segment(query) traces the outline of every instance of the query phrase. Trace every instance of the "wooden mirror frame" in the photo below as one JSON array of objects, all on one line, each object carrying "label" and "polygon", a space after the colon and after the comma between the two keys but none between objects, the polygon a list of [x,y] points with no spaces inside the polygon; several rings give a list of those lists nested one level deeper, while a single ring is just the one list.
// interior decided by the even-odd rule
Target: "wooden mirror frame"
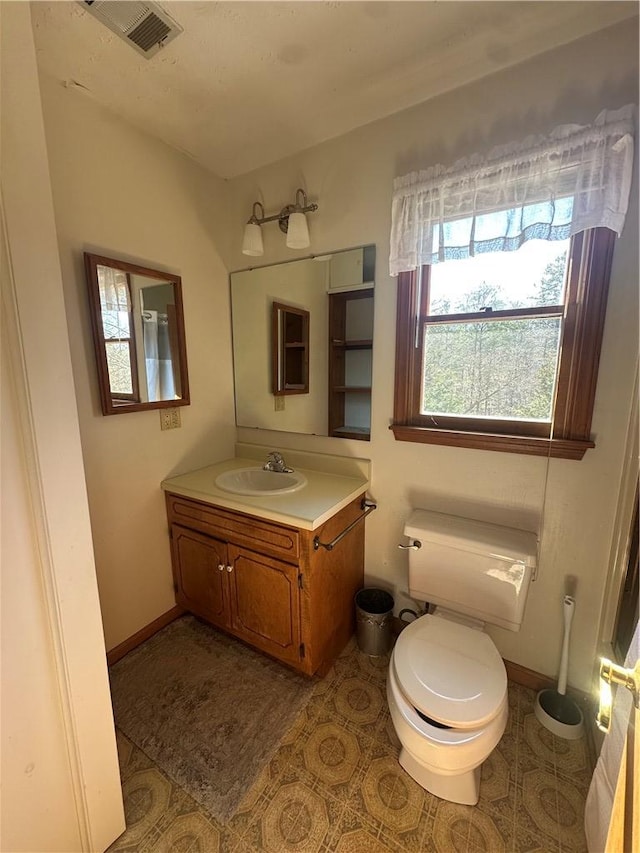
[{"label": "wooden mirror frame", "polygon": [[[109,415],[189,405],[190,401],[181,281],[180,276],[130,263],[121,260],[85,252],[84,257],[93,341],[95,351],[100,399],[103,415]],[[171,336],[172,352],[177,358],[176,378],[180,382],[181,398],[155,401],[139,401],[139,380],[138,371],[132,371],[133,394],[131,401],[114,399],[110,384],[98,279],[98,266],[104,266],[130,274],[147,277],[159,283],[163,282],[173,285],[175,314],[174,330]],[[134,349],[132,351],[132,364],[135,363]],[[135,337],[131,343],[135,348]]]}]

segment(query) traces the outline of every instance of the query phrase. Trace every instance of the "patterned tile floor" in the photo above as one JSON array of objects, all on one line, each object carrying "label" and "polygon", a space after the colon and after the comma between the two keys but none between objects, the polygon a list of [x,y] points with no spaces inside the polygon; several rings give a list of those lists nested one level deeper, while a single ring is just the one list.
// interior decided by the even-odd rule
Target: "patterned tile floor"
[{"label": "patterned tile floor", "polygon": [[229,823],[218,824],[120,732],[118,740],[127,829],[109,850],[187,853],[247,853],[254,850],[275,853],[384,853],[391,851],[437,851],[441,853],[520,851],[586,851],[582,812],[591,774],[591,760],[584,740],[570,742],[556,738],[538,724],[533,712],[534,692],[514,684],[509,685],[510,714],[505,735],[483,768],[480,803],[474,807],[456,805],[433,797],[406,775],[397,762],[399,747],[389,716],[385,690],[387,658],[370,658],[360,653],[353,640],[325,679],[318,682],[314,694]]}]

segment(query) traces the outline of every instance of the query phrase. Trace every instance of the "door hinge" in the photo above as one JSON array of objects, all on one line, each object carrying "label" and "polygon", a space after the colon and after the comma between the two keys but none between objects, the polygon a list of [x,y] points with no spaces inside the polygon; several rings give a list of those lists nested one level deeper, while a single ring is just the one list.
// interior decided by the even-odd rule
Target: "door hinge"
[{"label": "door hinge", "polygon": [[172,539],[173,539],[173,529],[171,525],[169,528],[169,538]]},{"label": "door hinge", "polygon": [[303,583],[303,575],[304,574],[300,573],[298,575],[298,585],[299,589],[303,589],[304,588]]},{"label": "door hinge", "polygon": [[173,587],[175,595],[176,594],[178,593],[179,589],[178,584],[174,582]]},{"label": "door hinge", "polygon": [[305,644],[303,643],[301,643],[299,647],[300,657],[301,658],[305,658]]}]

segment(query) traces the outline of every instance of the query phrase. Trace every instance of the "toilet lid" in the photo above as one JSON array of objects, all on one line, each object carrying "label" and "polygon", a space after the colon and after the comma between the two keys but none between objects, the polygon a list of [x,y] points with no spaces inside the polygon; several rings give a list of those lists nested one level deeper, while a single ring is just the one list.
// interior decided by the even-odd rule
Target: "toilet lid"
[{"label": "toilet lid", "polygon": [[491,638],[482,631],[433,615],[427,615],[416,620],[400,633],[394,651],[394,665],[399,683],[406,697],[415,708],[439,723],[456,728],[467,729],[479,728],[494,718],[506,696],[507,680],[504,664]]}]

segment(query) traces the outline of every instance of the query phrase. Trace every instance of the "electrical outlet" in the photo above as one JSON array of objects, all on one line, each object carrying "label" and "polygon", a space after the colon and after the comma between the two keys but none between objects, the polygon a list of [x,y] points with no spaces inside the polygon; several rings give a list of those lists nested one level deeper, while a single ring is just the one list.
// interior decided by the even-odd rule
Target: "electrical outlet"
[{"label": "electrical outlet", "polygon": [[181,427],[181,423],[180,410],[175,407],[162,409],[160,411],[160,420],[161,430],[175,429]]},{"label": "electrical outlet", "polygon": [[285,411],[285,402],[286,398],[282,395],[274,396],[274,411]]}]

